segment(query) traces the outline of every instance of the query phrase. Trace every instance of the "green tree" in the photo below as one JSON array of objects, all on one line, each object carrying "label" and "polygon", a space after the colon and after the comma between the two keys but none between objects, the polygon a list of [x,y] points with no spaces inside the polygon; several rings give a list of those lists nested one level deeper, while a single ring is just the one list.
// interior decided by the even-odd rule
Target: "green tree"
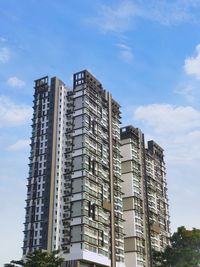
[{"label": "green tree", "polygon": [[171,245],[166,248],[164,252],[158,252],[154,251],[152,252],[153,258],[153,267],[158,267],[156,266],[163,267],[195,267],[199,266],[200,262],[200,230],[194,229],[190,231],[186,230],[186,228],[182,226],[177,229],[177,233],[176,231],[172,236],[170,240],[171,241]]},{"label": "green tree", "polygon": [[152,254],[153,262],[152,260],[153,266],[154,267],[158,267],[162,266],[161,263],[162,265],[163,259],[163,253],[159,251],[153,250],[152,249]]},{"label": "green tree", "polygon": [[3,267],[17,267],[21,266],[28,267],[60,267],[64,259],[58,256],[59,251],[55,251],[51,253],[49,253],[45,251],[39,250],[34,251],[34,252],[27,254],[26,259],[24,262],[23,260],[17,261],[11,261],[11,263],[3,265],[5,266]]}]

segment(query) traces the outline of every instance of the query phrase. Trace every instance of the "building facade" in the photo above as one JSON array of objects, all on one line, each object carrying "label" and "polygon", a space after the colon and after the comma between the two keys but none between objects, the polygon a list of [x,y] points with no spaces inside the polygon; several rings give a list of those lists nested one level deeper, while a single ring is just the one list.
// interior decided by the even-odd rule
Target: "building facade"
[{"label": "building facade", "polygon": [[152,267],[152,249],[163,251],[164,249],[169,243],[170,232],[169,227],[169,218],[167,190],[165,167],[163,149],[153,141],[149,141],[146,149],[145,144],[144,135],[141,130],[132,126],[128,126],[121,128],[121,146],[122,162],[123,198],[123,206],[124,228],[125,236],[124,240],[125,256],[125,261],[126,267]]},{"label": "building facade", "polygon": [[124,236],[123,232],[122,203],[121,159],[120,150],[120,106],[112,97],[110,93],[104,90],[100,82],[85,70],[74,74],[73,83],[73,90],[68,89],[62,81],[55,77],[50,80],[47,76],[35,81],[34,110],[33,117],[29,174],[27,188],[26,211],[24,235],[23,256],[36,249],[44,249],[50,251],[60,249],[61,255],[65,260],[64,266],[69,267],[105,266],[124,267]]}]

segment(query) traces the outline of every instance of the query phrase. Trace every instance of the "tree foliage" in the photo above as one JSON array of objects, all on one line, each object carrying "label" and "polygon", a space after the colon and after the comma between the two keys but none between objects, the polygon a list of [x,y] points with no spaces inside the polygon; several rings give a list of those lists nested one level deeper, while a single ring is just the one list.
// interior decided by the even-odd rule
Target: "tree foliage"
[{"label": "tree foliage", "polygon": [[166,247],[165,251],[161,252],[153,251],[153,267],[195,267],[200,266],[200,230],[194,229],[190,231],[186,230],[186,228],[182,226],[177,229],[177,232],[174,233],[171,238],[171,246]]},{"label": "tree foliage", "polygon": [[34,251],[34,252],[27,254],[26,259],[24,262],[23,260],[17,261],[11,261],[11,263],[3,265],[5,266],[3,267],[17,267],[21,266],[28,267],[58,267],[62,265],[63,260],[62,258],[58,256],[59,251],[55,251],[51,253],[49,253],[45,251],[39,250]]}]

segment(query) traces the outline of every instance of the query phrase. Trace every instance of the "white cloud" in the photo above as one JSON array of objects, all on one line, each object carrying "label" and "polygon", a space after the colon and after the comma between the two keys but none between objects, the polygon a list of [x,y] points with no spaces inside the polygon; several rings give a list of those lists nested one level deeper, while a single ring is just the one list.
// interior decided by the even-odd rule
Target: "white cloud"
[{"label": "white cloud", "polygon": [[133,124],[141,128],[144,133],[164,148],[165,152],[167,167],[167,176],[169,191],[169,199],[171,204],[170,209],[172,220],[172,226],[173,230],[180,225],[184,225],[189,228],[198,227],[198,223],[200,219],[199,211],[200,191],[199,169],[200,155],[200,110],[194,108],[190,106],[175,106],[167,104],[151,104],[153,105],[140,106],[133,109]]},{"label": "white cloud", "polygon": [[194,22],[196,19],[191,9],[195,7],[192,2],[185,0],[176,0],[172,1],[164,0],[163,1],[157,0],[152,0],[150,1],[143,1],[143,5],[145,2],[145,7],[146,7],[143,11],[143,18],[153,21],[155,21],[163,25],[168,25],[180,23],[185,22]]},{"label": "white cloud", "polygon": [[183,68],[186,74],[182,80],[177,86],[177,87],[174,92],[182,96],[188,101],[191,103],[195,103],[200,97],[200,89],[199,91],[200,85],[200,45],[199,43],[196,47],[196,54],[195,56],[187,57],[184,62]]},{"label": "white cloud", "polygon": [[132,62],[133,58],[133,53],[131,48],[127,45],[122,43],[118,43],[117,46],[118,48],[119,46],[120,51],[119,53],[120,57],[124,62],[128,63]]},{"label": "white cloud", "polygon": [[190,130],[196,129],[196,128],[200,127],[200,112],[192,107],[190,106],[174,106],[167,104],[152,104],[145,106],[141,106],[136,109],[134,115],[136,120],[140,120],[148,125],[153,127],[157,133],[166,133],[164,134],[173,133],[177,133],[184,132]]},{"label": "white cloud", "polygon": [[196,81],[186,80],[182,82],[181,82],[174,91],[175,93],[180,95],[184,97],[187,101],[192,103],[195,102],[196,99],[198,99],[197,95],[199,90],[199,85]]},{"label": "white cloud", "polygon": [[196,79],[200,79],[200,45],[199,43],[196,47],[196,56],[194,57],[189,57],[185,59],[184,67],[185,71],[188,75],[193,75]]},{"label": "white cloud", "polygon": [[32,116],[32,109],[30,106],[22,104],[17,104],[13,102],[13,101],[6,97],[0,96],[0,128],[7,127],[17,126],[18,125],[22,125],[28,122],[29,123]]},{"label": "white cloud", "polygon": [[4,47],[0,48],[0,63],[5,63],[9,61],[10,57],[10,51],[7,47]]},{"label": "white cloud", "polygon": [[157,22],[164,25],[169,25],[184,22],[196,22],[199,18],[194,11],[199,11],[200,5],[200,1],[178,0],[171,1],[165,0],[138,0],[134,1],[124,0],[119,0],[118,3],[112,6],[110,5],[102,5],[98,6],[98,13],[96,17],[89,20],[89,22],[98,26],[101,31],[106,32],[119,32],[117,33],[125,32],[132,29],[134,25],[134,19],[138,18]]},{"label": "white cloud", "polygon": [[[134,111],[133,115],[136,122],[141,124],[140,128],[141,127],[145,133],[146,133],[162,145],[166,151],[167,159],[169,163],[170,161],[170,166],[180,164],[175,167],[178,168],[181,172],[185,170],[186,166],[190,166],[190,170],[195,176],[194,171],[198,166],[194,164],[199,164],[200,158],[200,144],[199,140],[200,136],[200,111],[190,106],[174,106],[167,104],[151,104],[153,105],[141,106],[137,107]],[[181,174],[184,176],[184,173]]]},{"label": "white cloud", "polygon": [[99,15],[95,18],[91,19],[90,22],[94,23],[104,32],[123,32],[131,28],[131,18],[135,16],[136,16],[139,11],[135,5],[131,2],[129,1],[126,1],[122,2],[117,6],[112,7],[107,5],[103,5],[99,7]]},{"label": "white cloud", "polygon": [[11,87],[15,88],[16,87],[21,87],[25,86],[25,82],[22,80],[21,80],[15,76],[12,76],[14,77],[10,77],[7,81],[7,84]]},{"label": "white cloud", "polygon": [[7,150],[10,151],[15,151],[24,150],[28,148],[30,143],[30,140],[28,139],[26,140],[19,140],[15,143],[7,147]]}]

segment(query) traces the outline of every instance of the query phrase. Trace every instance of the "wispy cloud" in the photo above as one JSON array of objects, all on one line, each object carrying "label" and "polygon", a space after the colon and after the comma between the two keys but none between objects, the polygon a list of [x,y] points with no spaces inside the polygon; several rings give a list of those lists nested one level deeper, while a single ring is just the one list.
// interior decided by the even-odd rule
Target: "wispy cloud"
[{"label": "wispy cloud", "polygon": [[24,140],[20,139],[22,140],[15,141],[17,142],[7,147],[7,150],[10,151],[15,151],[24,150],[28,148],[30,143],[30,140],[26,139]]},{"label": "wispy cloud", "polygon": [[102,32],[123,32],[128,30],[132,28],[131,22],[133,17],[137,16],[139,11],[137,7],[132,2],[128,1],[122,1],[124,2],[120,2],[118,5],[112,6],[106,5],[102,5],[98,7],[98,16],[89,20],[90,23],[97,25]]},{"label": "wispy cloud", "polygon": [[116,46],[120,49],[119,53],[120,57],[123,61],[127,63],[131,63],[132,62],[134,57],[133,54],[131,47],[130,47],[127,45],[122,43],[118,43]]},{"label": "wispy cloud", "polygon": [[200,6],[200,1],[196,2],[196,6],[192,1],[184,0],[176,0],[172,1],[164,0],[163,1],[157,0],[152,0],[148,1],[144,0],[143,3],[143,11],[142,18],[153,21],[157,22],[163,25],[172,25],[180,23],[187,22],[191,23],[196,21],[198,17],[196,17],[193,11],[194,8],[199,8]]},{"label": "wispy cloud", "polygon": [[5,63],[9,61],[11,55],[10,51],[7,47],[4,47],[0,48],[0,63]]},{"label": "wispy cloud", "polygon": [[194,79],[187,79],[187,78],[185,79],[179,83],[174,91],[177,94],[181,96],[186,99],[189,103],[195,103],[200,97],[200,91],[199,89],[200,85],[199,81],[198,81]]},{"label": "wispy cloud", "polygon": [[0,126],[1,128],[6,127],[11,127],[26,124],[24,123],[30,122],[30,121],[32,114],[32,109],[30,106],[22,104],[17,104],[15,103],[10,99],[6,97],[2,96],[0,96]]},{"label": "wispy cloud", "polygon": [[0,42],[1,42],[3,43],[7,41],[6,38],[2,37],[0,37]]},{"label": "wispy cloud", "polygon": [[25,86],[25,82],[17,77],[16,76],[12,76],[14,77],[10,77],[7,81],[7,84],[11,87],[15,88],[16,87],[21,87]]},{"label": "wispy cloud", "polygon": [[119,33],[128,31],[133,29],[135,24],[134,19],[138,18],[157,22],[163,25],[168,25],[186,22],[192,23],[200,20],[194,11],[199,11],[200,7],[200,1],[178,0],[171,1],[165,0],[138,0],[134,1],[124,0],[125,1],[120,0],[115,2],[118,4],[112,5],[102,5],[98,6],[97,16],[94,18],[90,18],[89,20],[92,24],[97,26],[103,33],[110,32],[115,32]]}]

